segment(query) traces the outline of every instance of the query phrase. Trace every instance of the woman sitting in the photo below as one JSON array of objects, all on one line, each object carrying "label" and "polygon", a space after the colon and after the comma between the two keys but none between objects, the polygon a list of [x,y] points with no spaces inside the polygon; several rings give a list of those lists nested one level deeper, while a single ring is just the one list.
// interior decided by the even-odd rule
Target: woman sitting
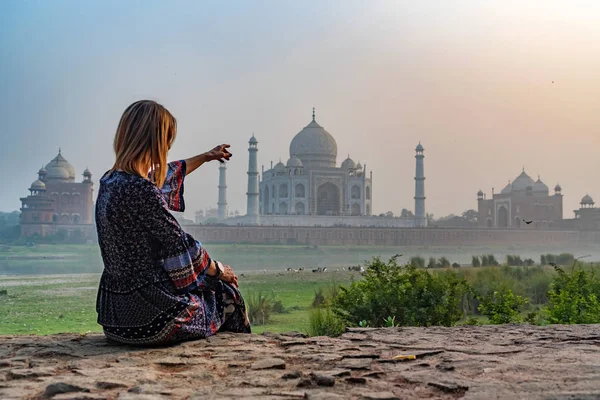
[{"label": "woman sitting", "polygon": [[152,101],[138,101],[127,108],[122,116],[114,138],[115,165],[101,178],[96,205],[96,222],[99,243],[104,264],[97,300],[98,322],[109,340],[127,344],[142,345],[164,344],[209,336],[221,331],[250,333],[250,327],[243,299],[239,291],[237,277],[230,267],[212,259],[202,245],[183,230],[170,211],[183,212],[185,207],[183,196],[185,176],[206,162],[216,160],[223,162],[230,159],[229,145],[219,146],[209,152],[185,160],[166,163],[167,154],[176,136],[176,120],[163,106]]}]

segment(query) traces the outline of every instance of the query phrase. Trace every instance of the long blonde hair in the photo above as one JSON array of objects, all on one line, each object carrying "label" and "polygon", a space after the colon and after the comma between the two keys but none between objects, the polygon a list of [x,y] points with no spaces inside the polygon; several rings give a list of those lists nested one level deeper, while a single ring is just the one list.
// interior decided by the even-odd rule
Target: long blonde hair
[{"label": "long blonde hair", "polygon": [[120,120],[114,139],[114,149],[116,156],[116,161],[111,171],[120,170],[130,173],[139,174],[143,168],[149,167],[149,178],[159,187],[163,186],[167,173],[167,154],[176,136],[176,120],[166,108],[154,101],[148,100],[141,100],[130,105],[124,112]]}]

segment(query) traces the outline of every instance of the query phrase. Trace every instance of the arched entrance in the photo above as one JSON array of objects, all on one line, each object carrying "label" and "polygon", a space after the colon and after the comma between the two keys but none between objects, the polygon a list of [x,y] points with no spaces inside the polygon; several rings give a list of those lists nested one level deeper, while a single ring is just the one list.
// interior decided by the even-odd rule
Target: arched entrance
[{"label": "arched entrance", "polygon": [[508,211],[506,207],[505,206],[501,206],[498,210],[498,214],[497,226],[500,228],[507,228],[508,226]]},{"label": "arched entrance", "polygon": [[492,221],[491,217],[490,219],[489,217],[487,220],[487,227],[490,228],[493,226]]},{"label": "arched entrance", "polygon": [[521,228],[521,218],[519,217],[515,217],[515,227],[517,228]]},{"label": "arched entrance", "polygon": [[301,202],[297,202],[295,206],[295,213],[300,215],[304,215],[305,213],[305,208],[304,203]]},{"label": "arched entrance", "polygon": [[340,213],[340,192],[338,187],[332,183],[328,182],[318,187],[317,194],[317,215],[334,215]]},{"label": "arched entrance", "polygon": [[353,204],[352,205],[351,212],[352,216],[359,216],[360,214],[360,205],[355,203]]}]

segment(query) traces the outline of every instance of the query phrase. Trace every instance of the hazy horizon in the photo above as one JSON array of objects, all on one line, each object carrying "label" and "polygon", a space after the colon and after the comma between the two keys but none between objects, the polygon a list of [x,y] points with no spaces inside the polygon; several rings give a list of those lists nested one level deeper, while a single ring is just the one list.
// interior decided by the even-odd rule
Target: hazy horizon
[{"label": "hazy horizon", "polygon": [[[184,158],[207,150],[222,142],[231,143],[234,156],[227,168],[229,210],[246,211],[247,141],[254,132],[259,142],[259,166],[289,158],[289,142],[311,119],[312,107],[316,108],[317,121],[337,139],[339,164],[349,155],[373,171],[373,212],[414,210],[415,145],[420,141],[425,147],[426,211],[439,217],[477,207],[476,193],[481,188],[490,198],[492,187],[498,192],[524,168],[534,180],[540,177],[551,189],[559,182],[564,193],[564,217],[570,219],[585,193],[600,201],[600,181],[593,179],[600,166],[600,28],[600,3],[591,1],[457,1],[453,2],[413,1],[236,1],[227,3],[179,1],[80,2],[66,1],[6,1],[0,7],[0,133],[3,144],[0,154],[5,172],[0,200],[0,211],[17,210],[39,168],[55,156],[59,149],[76,170],[79,181],[86,166],[92,171],[96,192],[100,176],[113,165],[112,138],[122,111],[132,102],[145,97],[164,103],[178,120],[178,136],[169,159]],[[192,218],[196,209],[217,206],[218,164],[203,167],[186,180],[186,218]]]}]

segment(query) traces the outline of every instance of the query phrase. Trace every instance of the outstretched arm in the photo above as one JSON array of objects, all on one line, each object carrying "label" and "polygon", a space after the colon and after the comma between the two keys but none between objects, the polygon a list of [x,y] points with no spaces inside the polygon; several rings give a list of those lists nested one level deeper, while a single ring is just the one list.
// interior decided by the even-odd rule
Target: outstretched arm
[{"label": "outstretched arm", "polygon": [[185,160],[187,165],[187,173],[188,175],[196,169],[205,163],[210,161],[217,160],[223,162],[230,159],[232,155],[228,150],[230,146],[229,144],[224,144],[217,146],[209,152],[203,153]]}]

